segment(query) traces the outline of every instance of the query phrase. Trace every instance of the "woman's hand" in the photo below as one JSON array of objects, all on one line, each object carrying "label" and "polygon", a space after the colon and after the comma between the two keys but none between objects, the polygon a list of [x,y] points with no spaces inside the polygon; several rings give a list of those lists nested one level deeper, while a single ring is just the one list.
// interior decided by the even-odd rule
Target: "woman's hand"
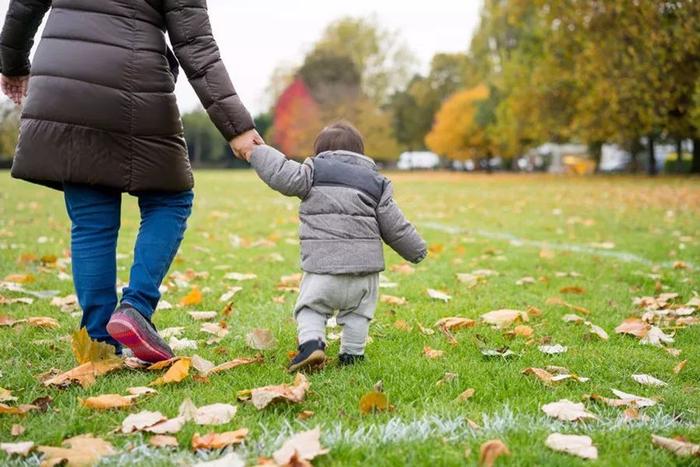
[{"label": "woman's hand", "polygon": [[8,77],[3,74],[0,78],[0,85],[2,92],[18,106],[20,106],[24,97],[26,97],[28,89],[29,76]]},{"label": "woman's hand", "polygon": [[257,145],[264,145],[265,143],[263,139],[255,129],[253,129],[241,134],[230,141],[230,145],[236,157],[243,160],[249,161],[250,156]]}]

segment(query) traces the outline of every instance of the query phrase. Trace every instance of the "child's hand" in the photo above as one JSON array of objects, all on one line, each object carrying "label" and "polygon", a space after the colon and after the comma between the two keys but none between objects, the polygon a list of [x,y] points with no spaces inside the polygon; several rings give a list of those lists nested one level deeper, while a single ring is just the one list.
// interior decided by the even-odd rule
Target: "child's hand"
[{"label": "child's hand", "polygon": [[22,105],[22,100],[27,96],[29,76],[11,77],[3,75],[0,78],[0,87],[3,93],[13,101],[18,106]]},{"label": "child's hand", "polygon": [[230,145],[236,157],[245,160],[249,162],[250,156],[257,145],[264,145],[265,143],[263,139],[255,129],[246,132],[236,137],[230,141]]}]

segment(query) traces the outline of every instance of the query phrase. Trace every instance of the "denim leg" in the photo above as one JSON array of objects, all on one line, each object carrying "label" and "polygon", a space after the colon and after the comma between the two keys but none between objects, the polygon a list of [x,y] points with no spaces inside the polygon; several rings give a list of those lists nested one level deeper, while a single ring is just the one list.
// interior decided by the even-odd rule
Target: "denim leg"
[{"label": "denim leg", "polygon": [[121,193],[92,187],[86,185],[64,184],[65,202],[68,214],[72,222],[71,237],[72,266],[74,283],[79,303],[83,311],[81,327],[86,327],[89,334],[93,339],[110,343],[119,350],[121,346],[107,334],[106,326],[117,305],[116,275],[116,248],[120,225]]},{"label": "denim leg", "polygon": [[179,193],[147,193],[137,194],[141,213],[141,223],[134,250],[134,262],[130,272],[129,286],[123,290],[122,303],[129,304],[150,320],[160,298],[159,288],[177,252],[184,235],[193,204],[193,194],[191,190]]}]

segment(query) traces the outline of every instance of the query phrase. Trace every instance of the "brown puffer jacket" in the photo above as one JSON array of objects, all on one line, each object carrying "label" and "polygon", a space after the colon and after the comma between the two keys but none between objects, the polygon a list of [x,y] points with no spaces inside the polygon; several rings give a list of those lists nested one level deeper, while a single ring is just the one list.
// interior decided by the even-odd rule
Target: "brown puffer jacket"
[{"label": "brown puffer jacket", "polygon": [[177,66],[164,37],[167,30],[176,56],[212,120],[227,140],[255,127],[253,120],[235,92],[213,38],[205,0],[11,0],[0,42],[1,72],[7,76],[22,76],[30,73],[29,53],[37,30],[46,12],[51,11],[32,63],[28,97],[23,108],[19,141],[12,169],[12,176],[61,189],[63,182],[82,183],[114,188],[127,192],[154,191],[185,191],[194,185],[174,90]]}]

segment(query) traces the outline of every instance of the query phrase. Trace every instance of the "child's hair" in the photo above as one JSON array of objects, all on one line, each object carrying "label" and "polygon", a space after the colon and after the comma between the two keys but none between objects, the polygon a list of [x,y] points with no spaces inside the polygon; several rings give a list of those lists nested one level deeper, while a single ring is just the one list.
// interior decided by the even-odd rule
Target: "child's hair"
[{"label": "child's hair", "polygon": [[357,153],[364,154],[364,144],[362,136],[358,130],[353,125],[346,121],[339,121],[324,128],[317,136],[314,145],[314,150],[316,155],[328,151],[332,151],[343,150]]}]

